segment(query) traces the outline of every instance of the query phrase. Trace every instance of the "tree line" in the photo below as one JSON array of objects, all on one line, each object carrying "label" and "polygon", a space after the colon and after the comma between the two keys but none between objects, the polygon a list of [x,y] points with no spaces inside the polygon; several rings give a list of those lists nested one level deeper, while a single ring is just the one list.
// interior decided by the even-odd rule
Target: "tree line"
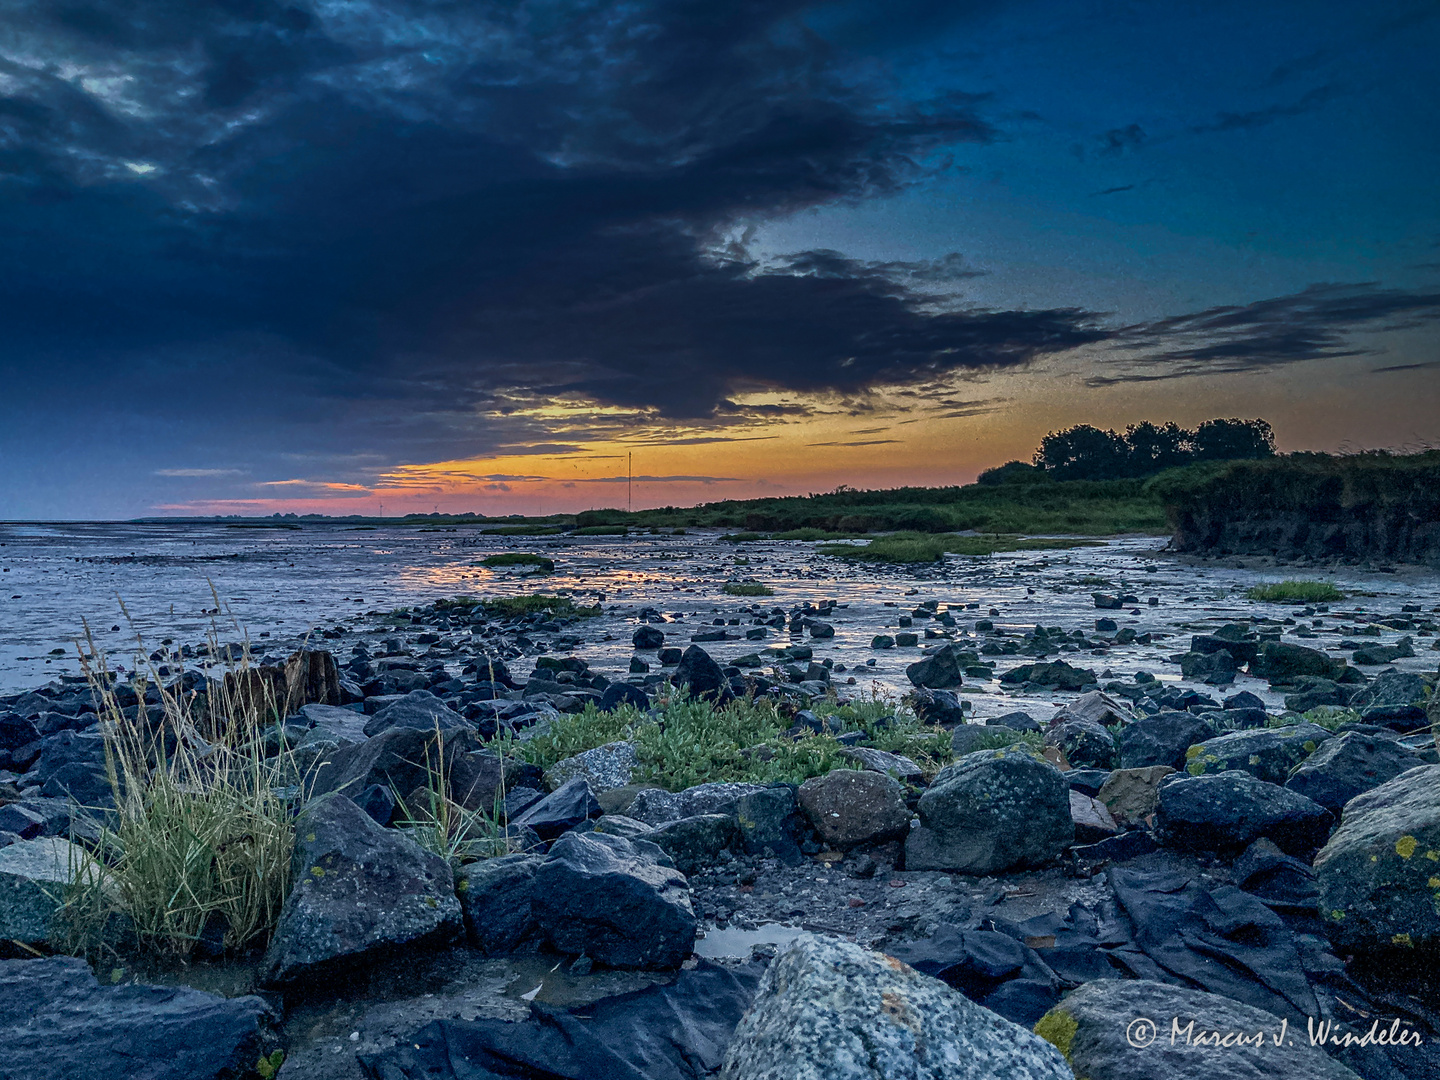
[{"label": "tree line", "polygon": [[984,484],[1023,482],[1030,480],[1105,480],[1151,476],[1170,468],[1209,461],[1269,458],[1276,455],[1274,435],[1270,424],[1262,419],[1247,420],[1233,419],[1210,419],[1189,430],[1173,422],[1158,425],[1147,421],[1128,426],[1123,433],[1083,424],[1045,435],[1031,462],[1013,461],[980,474],[978,482]]}]

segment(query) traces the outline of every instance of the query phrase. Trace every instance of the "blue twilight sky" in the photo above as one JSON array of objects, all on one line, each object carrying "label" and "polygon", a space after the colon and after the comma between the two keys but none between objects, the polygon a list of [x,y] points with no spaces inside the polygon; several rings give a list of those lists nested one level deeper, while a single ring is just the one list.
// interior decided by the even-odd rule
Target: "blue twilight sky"
[{"label": "blue twilight sky", "polygon": [[807,2],[461,3],[427,0],[17,0],[0,21],[0,518],[129,516],[185,512],[559,510],[612,502],[618,460],[634,452],[650,503],[853,486],[966,481],[1067,424],[1265,415],[1285,448],[1415,447],[1440,441],[1440,124],[1440,8],[1432,3]]}]

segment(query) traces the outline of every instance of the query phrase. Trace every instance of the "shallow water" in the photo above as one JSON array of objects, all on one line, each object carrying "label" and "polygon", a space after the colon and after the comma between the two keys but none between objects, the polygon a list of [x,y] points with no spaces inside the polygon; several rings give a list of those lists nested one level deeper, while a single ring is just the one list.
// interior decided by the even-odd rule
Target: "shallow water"
[{"label": "shallow water", "polygon": [[[858,690],[892,693],[908,689],[903,668],[917,657],[917,649],[870,650],[872,635],[897,630],[897,619],[920,601],[935,599],[952,610],[964,630],[995,608],[997,628],[1022,630],[1035,625],[1092,628],[1097,617],[1112,616],[1122,628],[1173,634],[1252,615],[1299,616],[1299,608],[1247,601],[1243,591],[1253,584],[1293,577],[1330,579],[1351,597],[1316,615],[1318,638],[1286,639],[1322,649],[1338,645],[1346,612],[1398,612],[1402,604],[1420,604],[1427,614],[1440,604],[1440,575],[1424,572],[1389,574],[1347,569],[1332,573],[1244,569],[1224,562],[1196,566],[1163,553],[1163,537],[1123,537],[1096,547],[946,559],[942,566],[915,568],[863,566],[816,554],[814,544],[792,540],[731,544],[714,531],[671,536],[517,538],[482,535],[473,528],[379,527],[309,524],[294,530],[163,524],[0,524],[0,692],[13,692],[79,672],[74,643],[87,621],[99,646],[122,668],[132,667],[137,633],[149,650],[171,637],[177,644],[202,642],[213,626],[221,642],[248,636],[258,651],[282,655],[310,631],[340,626],[346,637],[327,646],[346,653],[355,635],[376,629],[380,613],[462,593],[486,596],[565,591],[582,603],[603,602],[607,615],[569,628],[584,641],[573,650],[611,678],[627,672],[636,610],[647,605],[682,618],[664,626],[670,644],[685,645],[696,630],[714,630],[714,619],[740,619],[733,640],[703,646],[721,661],[791,640],[783,630],[760,642],[742,640],[751,604],[788,609],[794,604],[835,599],[834,639],[812,641],[816,657],[845,665]],[[1079,652],[1064,659],[1124,678],[1146,669],[1165,679],[1179,678],[1164,657],[1186,649],[1174,638],[1153,645],[1113,648],[1101,657]],[[533,550],[554,559],[557,572],[541,577],[478,566],[485,554]],[[1024,706],[991,682],[973,687],[979,717]],[[1096,590],[1136,593],[1142,605],[1126,611],[1096,611],[1090,594]],[[775,589],[773,598],[738,598],[720,593],[723,582],[755,578]],[[1415,635],[1417,658],[1396,663],[1403,670],[1434,670],[1433,635]],[[1278,703],[1262,682],[1241,675],[1235,685]],[[1391,643],[1401,635],[1387,630],[1366,643]],[[999,670],[1028,660],[1006,656]],[[521,676],[529,665],[519,660],[511,666]],[[1083,582],[1102,577],[1108,587]]]}]

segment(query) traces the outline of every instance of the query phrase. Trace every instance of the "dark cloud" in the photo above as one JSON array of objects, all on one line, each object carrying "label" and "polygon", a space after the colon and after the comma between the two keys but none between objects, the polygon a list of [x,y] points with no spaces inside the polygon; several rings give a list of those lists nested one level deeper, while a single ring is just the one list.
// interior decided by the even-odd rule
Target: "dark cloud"
[{"label": "dark cloud", "polygon": [[1314,88],[1292,103],[1272,105],[1260,109],[1241,112],[1220,112],[1212,122],[1190,128],[1194,133],[1219,132],[1253,128],[1263,126],[1279,119],[1296,116],[1315,110],[1333,99],[1340,91],[1339,85],[1331,83]]},{"label": "dark cloud", "polygon": [[1144,129],[1136,122],[1121,128],[1112,128],[1097,137],[1100,144],[1098,152],[1103,155],[1118,155],[1138,149],[1147,142],[1148,136]]},{"label": "dark cloud", "polygon": [[1358,331],[1389,331],[1412,328],[1440,319],[1440,291],[1414,291],[1380,287],[1374,284],[1316,284],[1298,293],[1239,306],[1221,306],[1190,314],[1128,327],[1117,333],[1115,343],[1143,354],[1116,362],[1117,373],[1093,375],[1086,384],[1097,387],[1126,382],[1151,382],[1200,375],[1243,372],[1315,360],[1361,355],[1369,351],[1353,343],[1350,336]]},{"label": "dark cloud", "polygon": [[14,400],[43,397],[83,379],[106,404],[173,416],[214,409],[207,431],[243,428],[216,421],[259,418],[297,453],[363,445],[395,460],[430,460],[517,444],[546,453],[547,421],[524,416],[533,405],[565,396],[638,409],[653,417],[735,424],[806,414],[806,405],[736,405],[734,396],[761,389],[848,395],[952,372],[1010,367],[1106,336],[1088,311],[965,311],[936,300],[977,272],[955,254],[933,262],[870,263],[812,251],[763,267],[722,242],[727,230],[802,209],[889,195],[944,167],[949,146],[994,138],[977,97],[952,93],[921,102],[897,97],[862,71],[849,69],[798,16],[808,6],[794,1],[601,5],[479,3],[463,5],[377,0],[323,6],[256,0],[31,0],[8,11],[11,44],[0,52],[0,224],[0,273],[12,285],[0,296]]},{"label": "dark cloud", "polygon": [[808,443],[807,445],[813,447],[855,447],[894,444],[902,441],[894,439],[880,439],[878,440],[834,441]]},{"label": "dark cloud", "polygon": [[1119,193],[1133,190],[1138,186],[1134,183],[1130,184],[1112,187],[1090,193],[1093,196],[1101,196]]}]

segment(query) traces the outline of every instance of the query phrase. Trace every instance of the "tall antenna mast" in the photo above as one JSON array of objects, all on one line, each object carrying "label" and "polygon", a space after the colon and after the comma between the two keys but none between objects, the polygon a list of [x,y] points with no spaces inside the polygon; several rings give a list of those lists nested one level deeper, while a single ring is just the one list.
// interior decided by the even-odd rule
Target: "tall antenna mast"
[{"label": "tall antenna mast", "polygon": [[633,452],[627,452],[627,512],[633,511],[632,489],[633,477]]}]

